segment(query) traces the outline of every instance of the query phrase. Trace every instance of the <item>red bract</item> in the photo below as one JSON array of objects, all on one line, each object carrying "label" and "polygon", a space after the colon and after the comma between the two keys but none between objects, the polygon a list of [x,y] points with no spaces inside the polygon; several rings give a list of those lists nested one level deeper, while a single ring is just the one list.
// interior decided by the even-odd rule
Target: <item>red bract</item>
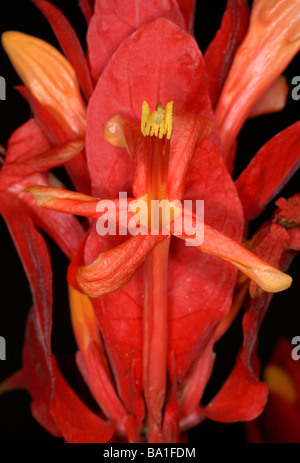
[{"label": "red bract", "polygon": [[[160,2],[148,4],[133,1],[131,9],[117,1],[79,2],[88,22],[88,57],[95,90],[79,42],[75,41],[76,53],[71,48],[75,33],[60,11],[47,2],[34,0],[47,17],[77,75],[88,104],[86,122],[84,117],[85,105],[80,97],[73,69],[66,60],[49,46],[26,36],[27,48],[10,32],[3,39],[7,50],[28,89],[21,90],[33,106],[35,117],[12,135],[0,176],[7,205],[3,212],[10,223],[32,287],[34,306],[29,315],[24,352],[23,380],[33,399],[32,410],[37,420],[52,433],[70,442],[108,442],[112,437],[131,442],[178,442],[182,433],[207,417],[224,422],[250,420],[261,414],[267,398],[267,388],[260,380],[255,348],[259,327],[271,297],[262,291],[276,292],[288,288],[292,279],[279,270],[286,267],[285,252],[296,248],[297,236],[285,240],[287,216],[278,219],[275,236],[273,226],[245,247],[241,243],[246,221],[258,215],[297,168],[299,156],[298,122],[265,144],[234,184],[223,159],[233,159],[232,147],[241,123],[226,115],[231,79],[237,78],[236,56],[241,57],[245,72],[253,73],[253,64],[241,44],[247,30],[249,13],[246,1],[229,1],[220,30],[203,57],[190,32],[194,2]],[[52,308],[50,264],[44,242],[32,222],[46,229],[71,259],[68,275],[72,325],[78,346],[77,365],[100,409],[92,412],[67,384],[51,351]],[[175,234],[177,216],[165,224],[161,220],[159,233],[153,237],[151,221],[146,226],[148,233],[129,237],[120,232],[115,236],[100,236],[95,223],[103,215],[96,207],[100,199],[111,199],[118,212],[125,209],[129,216],[121,224],[125,230],[135,215],[132,208],[136,202],[149,205],[151,200],[188,201],[205,200],[204,240],[196,246],[184,246],[191,236],[187,231]],[[259,297],[250,303],[243,320],[244,342],[233,370],[216,396],[205,407],[201,402],[204,390],[212,372],[214,360],[214,344],[227,329],[246,298],[249,285],[251,294]],[[59,164],[65,165],[78,191],[74,192],[52,186],[41,173]],[[25,241],[12,219],[19,201],[26,202],[29,215],[22,213],[25,235],[33,248],[31,258],[25,251]],[[244,98],[245,109],[253,105],[282,70],[277,68],[261,83],[261,91]],[[78,231],[69,249],[64,227],[71,221],[75,223]],[[82,234],[80,224],[68,214],[88,217],[85,236],[79,245]],[[277,164],[282,149],[286,154],[284,163],[275,173],[268,169],[268,160]],[[61,73],[63,91],[62,101],[56,97],[55,72]],[[264,1],[255,3],[250,36],[255,35],[255,13]],[[45,226],[50,215],[61,218],[53,227]],[[266,38],[273,34],[274,24],[266,21]],[[48,68],[54,55],[63,68]],[[274,253],[267,245],[274,242],[281,240]],[[128,194],[124,205],[118,198],[120,192]],[[43,90],[48,81],[54,88],[49,94]],[[220,120],[221,138],[212,107]],[[40,209],[33,205],[28,192],[34,196]],[[237,279],[236,267],[246,275]],[[152,116],[144,101],[156,110]],[[281,1],[281,12],[287,2]],[[265,99],[261,107],[269,107]],[[11,387],[8,380],[3,389]],[[196,218],[194,209],[189,215]]]}]

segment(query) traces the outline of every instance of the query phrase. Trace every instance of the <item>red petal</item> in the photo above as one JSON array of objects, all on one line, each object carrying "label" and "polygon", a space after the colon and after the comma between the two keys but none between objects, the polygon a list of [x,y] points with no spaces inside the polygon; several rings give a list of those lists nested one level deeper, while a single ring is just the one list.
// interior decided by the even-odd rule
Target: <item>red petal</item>
[{"label": "red petal", "polygon": [[[47,304],[51,306],[51,284],[50,282],[47,290],[43,284],[38,284],[43,274],[43,282],[48,280],[51,282],[51,267],[49,255],[44,239],[36,229],[30,217],[24,212],[18,199],[11,194],[7,193],[0,193],[0,211],[6,222],[22,262],[23,266],[31,287],[34,301],[38,310],[42,312],[43,304]],[[47,325],[47,321],[44,314],[40,318],[40,322],[38,326],[39,332],[45,343],[45,347],[49,349],[50,342],[48,338]]]},{"label": "red petal", "polygon": [[171,382],[171,386],[168,399],[165,407],[163,423],[163,433],[165,442],[179,442],[179,415],[178,392],[178,387],[176,373],[175,356],[172,351],[169,355],[169,364],[168,368]]},{"label": "red petal", "polygon": [[300,162],[300,138],[299,134],[300,126],[300,122],[297,122],[275,136],[261,148],[253,159],[237,180],[236,184],[241,201],[242,202],[246,220],[249,221],[261,213],[267,204],[287,182],[299,166]]},{"label": "red petal", "polygon": [[178,3],[184,17],[186,26],[186,30],[191,34],[193,33],[194,23],[195,6],[196,2],[195,0],[177,0],[177,4]]},{"label": "red petal", "polygon": [[184,388],[182,391],[180,403],[180,408],[181,430],[189,429],[188,423],[189,417],[198,407],[202,398],[203,393],[212,371],[215,356],[213,350],[214,338],[211,339],[203,350],[200,356],[192,367],[184,383]]},{"label": "red petal", "polygon": [[[24,371],[28,388],[33,397],[32,409],[34,415],[42,425],[55,435],[60,436],[60,427],[65,438],[71,442],[102,442],[108,440],[113,435],[113,428],[111,424],[105,422],[88,410],[74,394],[60,374],[51,353],[52,301],[51,292],[52,288],[51,267],[49,255],[45,242],[34,226],[32,222],[19,205],[17,199],[6,193],[1,193],[0,207],[11,232],[22,261],[23,265],[31,286],[35,308],[30,314],[27,327],[24,355]],[[52,401],[51,412],[50,411],[50,401]]]},{"label": "red petal", "polygon": [[[103,357],[100,352],[98,347],[95,343],[91,343],[83,356],[77,358],[78,365],[94,397],[107,417],[116,422],[117,427],[124,433],[123,420],[128,414],[122,403],[117,395],[111,379],[107,373],[106,368],[104,368]],[[83,373],[83,368],[85,368],[85,372]]]},{"label": "red petal", "polygon": [[47,139],[35,120],[32,118],[19,127],[13,132],[8,141],[5,162],[13,162],[23,160],[30,158],[34,155],[36,155],[48,150],[51,146],[48,139]]},{"label": "red petal", "polygon": [[25,376],[23,370],[18,370],[3,381],[0,384],[0,395],[7,392],[16,390],[21,389],[26,389],[27,385]]},{"label": "red petal", "polygon": [[100,253],[97,259],[91,265],[78,268],[75,275],[78,285],[83,292],[91,297],[96,297],[109,292],[118,290],[128,283],[136,269],[142,264],[148,254],[156,244],[164,238],[163,236],[150,236],[141,234],[132,237],[124,243],[119,245],[108,251]]},{"label": "red petal", "polygon": [[9,188],[9,192],[18,197],[21,202],[21,206],[32,218],[37,226],[44,230],[57,244],[67,256],[70,260],[77,248],[83,236],[83,230],[78,220],[70,215],[63,215],[54,211],[47,211],[37,206],[34,199],[29,195],[23,191],[27,186],[34,184],[49,185],[49,183],[43,175],[39,174],[33,176],[23,180]]},{"label": "red petal", "polygon": [[47,109],[40,104],[37,99],[36,100],[27,87],[21,85],[16,87],[17,89],[30,105],[35,117],[37,123],[52,145],[56,145],[60,143],[64,143],[69,140],[67,134],[54,118]]},{"label": "red petal", "polygon": [[[105,349],[108,353],[112,370],[115,378],[119,395],[126,407],[136,418],[137,423],[140,423],[144,416],[144,401],[142,397],[142,337],[143,273],[140,267],[126,286],[116,292],[110,293],[101,297],[93,300],[96,315],[103,339],[105,343]],[[97,234],[96,229],[92,228],[74,257],[69,268],[68,277],[70,282],[74,287],[73,274],[77,267],[84,264],[89,264],[95,260],[102,249],[110,249],[121,241],[115,237],[102,237]]]},{"label": "red petal", "polygon": [[252,420],[262,412],[266,402],[268,391],[267,386],[263,383],[258,381],[259,367],[258,359],[256,355],[256,350],[258,334],[262,321],[272,299],[272,295],[264,293],[260,298],[252,299],[249,304],[243,319],[243,329],[244,335],[243,348],[241,352],[238,356],[236,364],[231,374],[218,394],[204,410],[207,417],[223,422],[244,421]]},{"label": "red petal", "polygon": [[[38,124],[52,145],[55,146],[65,143],[69,140],[67,135],[47,110],[37,101],[26,87],[18,87],[19,91],[30,104],[35,115],[35,118]],[[85,193],[89,193],[90,189],[90,178],[86,163],[84,152],[80,152],[77,156],[66,163],[66,168],[76,188]]]},{"label": "red petal", "polygon": [[240,244],[205,224],[204,225],[204,241],[198,248],[204,252],[221,257],[223,259],[230,262],[254,281],[265,291],[272,292],[278,292],[286,289],[292,284],[292,279],[287,275],[262,260],[254,254],[250,252]]},{"label": "red petal", "polygon": [[132,0],[128,0],[125,4],[123,0],[112,0],[108,3],[101,0],[96,0],[95,7],[95,12],[90,22],[87,36],[88,48],[88,53],[92,76],[96,83],[106,65],[113,54],[124,40],[139,28],[143,24],[160,17],[165,17],[182,28],[185,29],[185,23],[180,9],[176,0],[153,0],[151,3]]},{"label": "red petal", "polygon": [[253,106],[283,71],[299,50],[300,42],[298,31],[300,22],[300,12],[298,3],[287,0],[279,0],[275,3],[271,0],[254,1],[248,32],[236,54],[221,95],[216,110],[216,115],[224,148],[224,156],[228,165],[233,161],[229,157],[232,146],[241,128]]},{"label": "red petal", "polygon": [[5,162],[1,170],[0,182],[1,181],[1,176],[15,177],[13,176],[26,177],[38,172],[43,172],[55,167],[59,166],[69,161],[82,151],[85,141],[79,140],[69,142],[36,155],[30,158],[28,157],[24,160],[19,160],[12,162]]},{"label": "red petal", "polygon": [[[36,420],[52,434],[57,437],[62,437],[62,434],[50,410],[52,378],[49,365],[49,359],[50,351],[45,350],[42,341],[42,334],[39,334],[39,329],[38,327],[40,319],[33,308],[31,310],[28,317],[26,329],[23,353],[23,368],[27,383],[27,389],[32,398],[31,407],[32,413]],[[50,307],[50,315],[51,317],[51,304]]]},{"label": "red petal", "polygon": [[251,371],[249,367],[240,356],[239,357],[233,371],[221,390],[213,400],[205,407],[204,412],[207,418],[226,423],[231,422],[252,420],[261,414],[265,405],[267,400],[268,390],[264,383],[257,381],[256,377]]},{"label": "red petal", "polygon": [[[203,60],[197,45],[193,38],[165,19],[160,19],[143,26],[135,33],[123,42],[110,61],[99,80],[88,109],[87,151],[88,163],[91,174],[94,194],[101,197],[109,198],[116,197],[119,191],[130,191],[134,167],[124,149],[112,146],[105,141],[103,137],[105,125],[109,118],[119,113],[130,120],[140,123],[142,103],[145,99],[151,108],[156,107],[156,103],[160,100],[164,107],[168,101],[174,100],[174,107],[182,111],[200,112],[203,116],[213,120],[208,93]],[[171,79],[171,75],[176,75],[176,79]],[[99,152],[106,154],[99,157]],[[147,85],[144,84],[147,77]]]},{"label": "red petal", "polygon": [[[58,369],[54,358],[51,356],[51,370],[45,362],[45,354],[40,345],[40,341],[36,336],[36,332],[34,328],[34,321],[29,317],[27,338],[25,342],[29,351],[25,349],[24,356],[24,360],[31,386],[30,391],[33,397],[32,409],[34,415],[38,421],[56,436],[65,438],[67,442],[74,443],[103,443],[108,441],[112,437],[114,430],[114,424],[106,422],[90,411],[78,398],[69,386]],[[49,427],[50,419],[55,422],[55,427],[58,426],[59,432]]]},{"label": "red petal", "polygon": [[42,0],[32,0],[35,5],[41,10],[49,22],[63,51],[74,69],[87,101],[89,99],[93,91],[93,87],[84,53],[79,40],[74,30],[67,19],[58,8],[49,2]]},{"label": "red petal", "polygon": [[89,410],[78,398],[63,378],[55,363],[53,363],[53,373],[54,379],[53,383],[54,391],[53,397],[51,401],[51,412],[55,418],[55,420],[67,442],[72,443],[105,443],[113,436],[114,430],[114,424],[103,420]]},{"label": "red petal", "polygon": [[176,111],[173,118],[174,130],[172,131],[171,148],[171,153],[169,165],[168,182],[168,198],[171,202],[175,199],[180,199],[183,195],[187,173],[189,169],[192,158],[195,153],[196,148],[210,133],[212,128],[213,122],[210,120],[191,113],[181,113],[176,116]]},{"label": "red petal", "polygon": [[[197,145],[201,143],[203,139],[207,137],[211,131],[213,123],[212,121],[196,114],[181,112],[175,109],[172,118],[172,133],[170,153],[170,159],[168,171],[168,200],[181,199],[184,188],[186,175],[190,165],[191,160]],[[134,197],[143,197],[147,192],[145,156],[145,138],[141,132],[140,125],[134,124],[122,118],[118,118],[118,127],[120,130],[122,140],[135,164],[135,168],[133,184]],[[115,117],[114,119],[114,127],[116,127]]]},{"label": "red petal", "polygon": [[[24,373],[26,378],[28,391],[33,394],[34,401],[32,407],[34,416],[51,432],[55,435],[60,435],[59,431],[54,421],[49,412],[50,380],[47,362],[49,361],[50,351],[51,317],[51,306],[52,302],[51,291],[51,282],[52,280],[50,260],[48,250],[44,241],[40,234],[36,230],[31,220],[22,209],[17,199],[11,195],[6,193],[1,193],[0,207],[14,241],[31,287],[35,308],[35,325],[36,335],[39,340],[39,352],[36,348],[32,349],[32,344],[26,344],[30,352],[30,367],[27,361],[27,352],[26,347],[24,353]],[[28,335],[32,338],[32,332]],[[48,384],[48,388],[45,388],[45,384]],[[32,361],[34,366],[32,369]],[[40,368],[36,367],[40,364]]]},{"label": "red petal", "polygon": [[90,21],[93,14],[95,0],[79,0],[79,6],[85,17],[87,23],[89,24]]},{"label": "red petal", "polygon": [[[225,262],[207,254],[200,254],[198,250],[193,247],[187,247],[181,240],[172,238],[169,263],[169,321],[168,325],[169,333],[169,349],[175,350],[176,358],[177,374],[180,379],[184,378],[193,364],[199,357],[213,334],[215,324],[227,314],[232,301],[232,293],[236,278],[236,271]],[[194,154],[186,180],[185,193],[183,199],[196,201],[202,199],[205,205],[204,215],[206,222],[239,242],[241,238],[243,223],[242,211],[234,185],[223,162],[217,149],[209,142],[205,140]]]},{"label": "red petal", "polygon": [[289,87],[286,78],[283,76],[279,76],[269,88],[262,96],[257,102],[249,114],[248,118],[251,118],[263,115],[280,111],[285,107],[289,93]]},{"label": "red petal", "polygon": [[247,31],[249,18],[249,8],[246,0],[228,0],[226,10],[223,16],[221,26],[216,35],[204,54],[205,64],[209,77],[209,85],[210,95],[213,107],[215,107],[232,63],[236,51],[243,39]]},{"label": "red petal", "polygon": [[6,190],[9,186],[22,180],[17,176],[8,176],[7,172],[3,176],[3,169],[6,163],[25,160],[51,148],[51,145],[34,119],[30,119],[13,132],[8,141],[5,162],[0,171],[0,190]]},{"label": "red petal", "polygon": [[99,218],[100,214],[97,210],[96,207],[100,199],[61,188],[36,185],[26,189],[25,192],[33,195],[38,206],[57,211],[71,214],[94,218]]}]

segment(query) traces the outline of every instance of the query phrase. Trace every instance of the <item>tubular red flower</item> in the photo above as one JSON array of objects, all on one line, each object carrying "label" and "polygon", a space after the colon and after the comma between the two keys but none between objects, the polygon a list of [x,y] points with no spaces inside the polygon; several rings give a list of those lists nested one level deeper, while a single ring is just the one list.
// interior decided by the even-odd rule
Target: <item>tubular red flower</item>
[{"label": "tubular red flower", "polygon": [[246,37],[237,52],[216,108],[216,117],[218,122],[223,143],[225,160],[232,163],[228,158],[233,143],[241,127],[254,105],[285,68],[298,51],[300,46],[299,28],[300,22],[300,5],[298,0],[256,0],[252,9],[249,28]]}]

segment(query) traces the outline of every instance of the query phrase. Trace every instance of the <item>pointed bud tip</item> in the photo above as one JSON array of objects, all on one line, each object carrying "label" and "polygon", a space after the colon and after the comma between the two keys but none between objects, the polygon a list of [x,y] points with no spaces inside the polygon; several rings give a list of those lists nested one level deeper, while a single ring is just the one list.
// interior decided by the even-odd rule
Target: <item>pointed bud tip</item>
[{"label": "pointed bud tip", "polygon": [[123,132],[122,127],[123,120],[121,116],[117,115],[115,115],[108,120],[105,126],[104,133],[104,139],[114,146],[121,147],[126,147],[126,143],[125,141]]},{"label": "pointed bud tip", "polygon": [[264,291],[274,293],[283,291],[289,288],[293,282],[292,278],[288,275],[275,268],[271,267],[267,267],[265,268],[253,268],[250,274],[252,278]]}]

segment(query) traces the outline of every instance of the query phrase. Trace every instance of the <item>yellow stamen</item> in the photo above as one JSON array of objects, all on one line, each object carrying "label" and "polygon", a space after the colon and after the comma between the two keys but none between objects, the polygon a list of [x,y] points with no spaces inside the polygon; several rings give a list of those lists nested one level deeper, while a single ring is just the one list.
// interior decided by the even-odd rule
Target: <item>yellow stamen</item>
[{"label": "yellow stamen", "polygon": [[162,139],[165,134],[167,139],[170,139],[172,130],[172,115],[173,101],[168,102],[164,111],[161,104],[162,103],[158,103],[155,111],[151,115],[150,112],[148,103],[144,100],[142,108],[141,129],[144,136],[152,136],[154,135],[159,138]]}]

